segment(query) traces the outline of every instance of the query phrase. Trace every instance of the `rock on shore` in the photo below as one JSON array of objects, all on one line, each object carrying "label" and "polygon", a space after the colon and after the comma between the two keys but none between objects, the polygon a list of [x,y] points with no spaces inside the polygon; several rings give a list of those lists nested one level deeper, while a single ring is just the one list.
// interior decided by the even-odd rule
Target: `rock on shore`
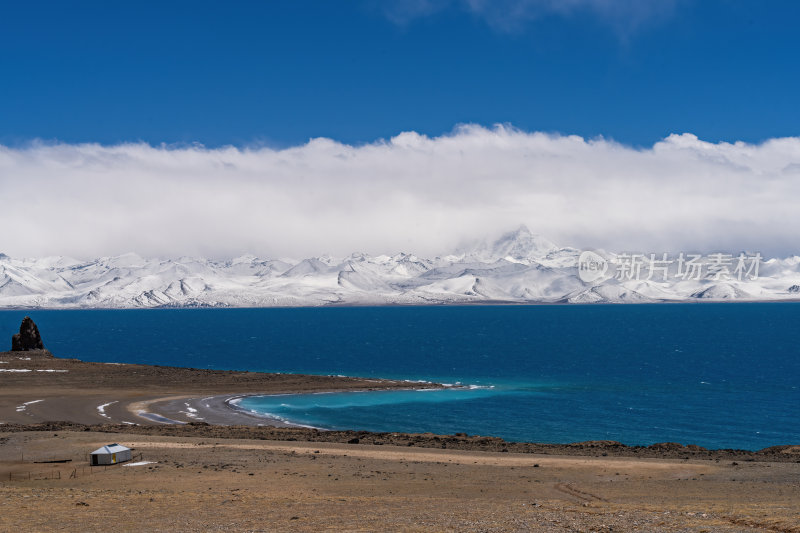
[{"label": "rock on shore", "polygon": [[26,316],[22,321],[19,332],[12,336],[12,346],[11,351],[19,351],[44,350],[44,346],[37,326],[30,317]]}]

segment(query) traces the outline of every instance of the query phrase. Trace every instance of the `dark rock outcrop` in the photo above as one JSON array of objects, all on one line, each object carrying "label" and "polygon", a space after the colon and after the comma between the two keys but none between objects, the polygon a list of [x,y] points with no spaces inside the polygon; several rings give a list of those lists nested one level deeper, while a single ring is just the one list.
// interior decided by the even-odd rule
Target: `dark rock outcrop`
[{"label": "dark rock outcrop", "polygon": [[19,333],[12,335],[12,346],[11,351],[45,350],[38,328],[31,318],[26,316],[23,320],[21,324]]}]

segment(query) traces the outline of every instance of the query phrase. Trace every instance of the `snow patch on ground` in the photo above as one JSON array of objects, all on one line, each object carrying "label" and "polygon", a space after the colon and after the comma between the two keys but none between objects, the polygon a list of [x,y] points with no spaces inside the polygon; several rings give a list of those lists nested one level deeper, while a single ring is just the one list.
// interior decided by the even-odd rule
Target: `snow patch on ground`
[{"label": "snow patch on ground", "polygon": [[129,463],[122,465],[126,467],[138,466],[142,466],[150,464],[155,464],[158,462],[152,461],[139,461],[137,462]]},{"label": "snow patch on ground", "polygon": [[43,400],[45,399],[38,399],[40,400],[35,400],[27,402],[24,403],[16,407],[16,412],[24,412],[27,408],[30,405],[45,401]]},{"label": "snow patch on ground", "polygon": [[[28,369],[0,369],[0,372],[24,373],[31,372],[34,370]],[[69,371],[66,369],[36,369],[35,372],[63,373]]]},{"label": "snow patch on ground", "polygon": [[141,411],[137,411],[137,415],[143,418],[156,422],[164,424],[178,424],[185,425],[186,422],[174,420],[163,416],[156,413],[152,413],[145,411],[139,410]]},{"label": "snow patch on ground", "polygon": [[186,409],[183,411],[178,411],[190,418],[197,420],[202,420],[204,418],[197,416],[198,409],[191,407],[191,403],[185,402],[184,405]]},{"label": "snow patch on ground", "polygon": [[97,412],[98,410],[99,415],[105,418],[110,419],[110,418],[105,412],[105,408],[113,404],[118,403],[118,401],[113,401],[101,405],[97,407]]}]

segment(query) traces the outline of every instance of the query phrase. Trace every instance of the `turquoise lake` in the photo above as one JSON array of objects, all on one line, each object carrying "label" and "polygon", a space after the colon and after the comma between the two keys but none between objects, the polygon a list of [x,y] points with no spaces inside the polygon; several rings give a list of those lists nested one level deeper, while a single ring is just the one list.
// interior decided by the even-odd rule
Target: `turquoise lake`
[{"label": "turquoise lake", "polygon": [[360,307],[273,309],[163,309],[146,310],[0,311],[0,331],[14,332],[25,314],[38,323],[46,346],[59,357],[77,357],[86,361],[127,362],[202,368],[345,375],[432,381],[465,386],[441,391],[397,391],[258,397],[243,400],[241,407],[319,428],[493,435],[512,440],[555,442],[610,439],[633,445],[669,441],[719,448],[757,449],[778,444],[800,444],[800,303],[619,305]]}]

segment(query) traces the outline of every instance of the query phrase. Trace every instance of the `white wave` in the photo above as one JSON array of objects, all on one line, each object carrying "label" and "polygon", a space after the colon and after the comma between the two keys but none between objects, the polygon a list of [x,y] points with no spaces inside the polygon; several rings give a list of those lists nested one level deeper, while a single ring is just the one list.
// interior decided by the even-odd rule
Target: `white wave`
[{"label": "white wave", "polygon": [[326,430],[324,428],[316,427],[311,425],[301,424],[290,420],[284,417],[271,413],[267,412],[263,412],[255,410],[243,410],[257,417],[262,418],[279,421],[294,427],[299,427],[311,429],[316,429],[324,431]]},{"label": "white wave", "polygon": [[[240,406],[241,401],[246,397],[240,396],[238,397],[230,398],[225,402],[232,410],[239,411],[264,419],[278,421],[294,427],[300,427],[312,429],[325,430],[325,429],[309,425],[301,424],[271,413],[258,411],[251,409],[247,409]],[[274,395],[267,395],[251,396],[249,397],[259,398],[279,396],[291,396],[295,394],[278,394]]]}]

